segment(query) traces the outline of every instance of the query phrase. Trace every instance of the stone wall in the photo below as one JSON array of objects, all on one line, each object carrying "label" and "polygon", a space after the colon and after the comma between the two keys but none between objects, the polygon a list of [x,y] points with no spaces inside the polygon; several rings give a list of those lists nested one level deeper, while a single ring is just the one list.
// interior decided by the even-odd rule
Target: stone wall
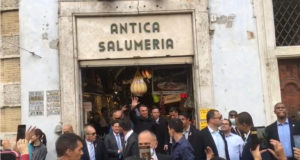
[{"label": "stone wall", "polygon": [[21,113],[20,100],[21,96],[20,83],[21,78],[20,75],[20,69],[19,36],[19,21],[18,0],[1,0],[1,41],[0,64],[0,120],[0,138],[4,138],[12,134],[16,133],[17,129],[17,125],[21,123]]}]

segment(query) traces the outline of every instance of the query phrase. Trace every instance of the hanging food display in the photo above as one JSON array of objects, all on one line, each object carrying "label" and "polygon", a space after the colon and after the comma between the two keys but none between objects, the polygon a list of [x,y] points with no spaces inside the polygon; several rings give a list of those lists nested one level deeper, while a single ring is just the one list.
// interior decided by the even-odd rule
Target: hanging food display
[{"label": "hanging food display", "polygon": [[130,89],[132,94],[137,96],[141,96],[145,93],[147,92],[147,86],[143,78],[138,70],[137,70],[135,74],[134,78],[131,84]]}]

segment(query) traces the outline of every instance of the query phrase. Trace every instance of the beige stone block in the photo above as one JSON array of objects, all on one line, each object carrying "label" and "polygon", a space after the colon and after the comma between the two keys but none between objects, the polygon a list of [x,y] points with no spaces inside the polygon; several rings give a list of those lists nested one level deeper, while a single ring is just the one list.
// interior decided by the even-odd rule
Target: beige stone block
[{"label": "beige stone block", "polygon": [[19,8],[19,0],[1,0],[1,9],[4,10],[16,9]]},{"label": "beige stone block", "polygon": [[1,51],[2,56],[18,56],[19,54],[19,46],[18,48],[19,42],[19,36],[17,35],[13,35],[15,36],[3,36],[2,39],[2,53]]},{"label": "beige stone block", "polygon": [[6,106],[19,106],[21,102],[20,103],[21,94],[20,96],[21,91],[20,84],[7,84],[3,86],[3,105]]},{"label": "beige stone block", "polygon": [[17,108],[4,108],[0,109],[0,132],[15,132],[17,131],[17,127],[21,122],[21,108],[19,107],[15,107]]},{"label": "beige stone block", "polygon": [[2,59],[0,63],[1,67],[0,73],[1,77],[0,82],[2,83],[19,82],[20,82],[20,59],[18,58],[14,58],[10,59]]},{"label": "beige stone block", "polygon": [[6,11],[1,13],[1,31],[2,35],[19,35],[19,12],[16,10],[12,11]]}]

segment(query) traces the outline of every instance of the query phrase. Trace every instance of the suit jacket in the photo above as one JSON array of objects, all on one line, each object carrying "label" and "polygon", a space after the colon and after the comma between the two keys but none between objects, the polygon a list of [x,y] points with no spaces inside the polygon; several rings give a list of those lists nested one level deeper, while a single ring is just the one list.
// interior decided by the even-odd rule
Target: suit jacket
[{"label": "suit jacket", "polygon": [[168,127],[167,124],[166,120],[164,118],[160,117],[157,125],[156,121],[155,124],[155,132],[154,132],[157,138],[158,144],[157,149],[156,147],[156,152],[161,153],[166,153],[166,151],[164,151],[164,145],[168,145],[169,141]]},{"label": "suit jacket", "polygon": [[[268,126],[267,125],[265,132],[266,130],[266,137],[268,143],[270,139],[274,139],[280,141],[279,138],[277,125],[277,121],[275,121],[275,122]],[[298,121],[292,121],[291,119],[287,119],[289,120],[290,131],[291,135],[290,134],[291,142],[291,146],[292,148],[295,147],[293,139],[293,135],[300,135],[300,122]],[[273,148],[272,145],[268,144],[270,148]],[[292,150],[293,152],[293,149]]]},{"label": "suit jacket", "polygon": [[[212,149],[215,156],[219,156],[216,145],[215,144],[212,136],[208,128],[208,126],[200,131],[200,137],[198,142],[196,143],[200,143],[200,159],[206,159],[206,155],[205,150],[207,147],[208,146]],[[220,133],[225,145],[225,149],[226,159],[229,160],[230,160],[228,149],[227,142],[225,138],[225,137],[224,133],[220,132],[218,133]]]},{"label": "suit jacket", "polygon": [[194,127],[195,126],[190,125],[190,130],[188,138],[189,143],[190,143],[194,150],[195,159],[198,160],[196,159],[200,159],[201,155],[200,157],[200,153],[201,143],[202,143],[200,139],[200,131]]},{"label": "suit jacket", "polygon": [[[156,154],[158,159],[159,160],[171,160],[171,157],[168,155],[166,155],[158,153]],[[143,160],[138,156],[140,155],[133,155],[135,156],[131,156],[125,159],[126,160]]]},{"label": "suit jacket", "polygon": [[[106,160],[107,158],[106,159],[105,147],[103,141],[101,139],[97,139],[94,143],[95,151],[95,156],[96,160]],[[90,160],[88,149],[86,141],[87,140],[83,140],[83,155],[81,156],[81,160]]]},{"label": "suit jacket", "polygon": [[[104,141],[104,147],[105,145],[108,160],[118,160],[119,158],[118,149],[119,151],[116,139],[114,134],[113,133],[109,133],[111,134],[106,135]],[[121,136],[120,139],[121,141]]]},{"label": "suit jacket", "polygon": [[124,159],[131,156],[135,155],[139,155],[138,141],[138,137],[136,133],[133,132],[129,137],[127,140],[126,145],[123,151],[123,157]]}]

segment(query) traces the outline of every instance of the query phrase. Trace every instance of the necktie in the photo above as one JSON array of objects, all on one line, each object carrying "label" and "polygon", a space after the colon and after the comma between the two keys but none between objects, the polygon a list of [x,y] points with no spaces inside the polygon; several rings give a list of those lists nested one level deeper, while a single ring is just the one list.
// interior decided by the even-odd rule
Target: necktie
[{"label": "necktie", "polygon": [[90,160],[95,160],[95,151],[93,143],[90,143]]},{"label": "necktie", "polygon": [[117,144],[119,151],[122,147],[120,137],[120,135],[119,134],[115,135],[117,136]]}]

